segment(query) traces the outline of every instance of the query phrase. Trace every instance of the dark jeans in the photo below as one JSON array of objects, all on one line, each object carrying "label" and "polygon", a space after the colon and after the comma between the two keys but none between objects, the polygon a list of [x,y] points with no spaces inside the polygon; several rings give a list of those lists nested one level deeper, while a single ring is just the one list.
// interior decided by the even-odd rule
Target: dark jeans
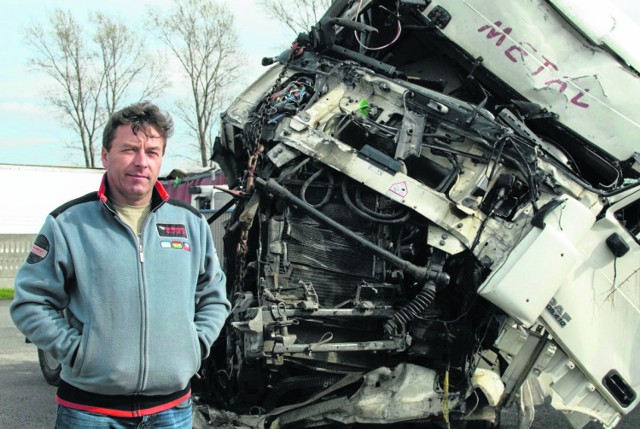
[{"label": "dark jeans", "polygon": [[143,417],[129,418],[112,417],[100,414],[73,409],[58,404],[57,420],[55,428],[58,429],[192,429],[192,407],[191,398],[168,410],[155,414]]}]

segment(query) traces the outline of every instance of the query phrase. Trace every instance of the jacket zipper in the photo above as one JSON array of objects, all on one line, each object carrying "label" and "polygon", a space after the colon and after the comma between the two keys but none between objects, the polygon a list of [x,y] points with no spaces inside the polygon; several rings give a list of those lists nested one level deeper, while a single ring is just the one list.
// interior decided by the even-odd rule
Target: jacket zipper
[{"label": "jacket zipper", "polygon": [[[144,263],[144,257],[143,248],[142,239],[141,236],[138,240],[138,251],[139,261],[140,263]],[[142,236],[142,233],[141,234]]]},{"label": "jacket zipper", "polygon": [[146,320],[146,292],[143,269],[144,259],[143,236],[146,224],[149,220],[151,214],[150,212],[141,229],[139,238],[135,233],[132,228],[123,221],[115,210],[105,204],[108,210],[112,212],[117,220],[133,235],[136,244],[140,268],[139,275],[141,310],[141,327],[140,332],[141,340],[140,344],[141,348],[139,364],[140,364],[140,373],[138,381],[138,387],[137,392],[142,392],[146,383],[147,372],[146,363],[146,352],[147,344],[146,337],[147,333]]},{"label": "jacket zipper", "polygon": [[115,210],[105,204],[105,205],[116,217],[121,224],[130,231],[136,241],[140,268],[139,280],[140,284],[141,308],[142,313],[141,328],[140,332],[141,338],[140,369],[140,374],[138,382],[138,393],[143,391],[146,384],[148,367],[146,363],[147,341],[146,310],[147,312],[146,298],[146,288],[143,265],[144,263],[144,252],[143,239],[145,228],[150,221],[151,216],[160,206],[151,209],[141,229],[139,238],[135,233],[132,228],[125,224],[120,218]]},{"label": "jacket zipper", "polygon": [[140,267],[141,300],[142,306],[141,331],[141,346],[140,365],[139,392],[143,391],[146,383],[147,375],[147,363],[146,356],[148,344],[147,343],[147,328],[146,324],[147,318],[147,301],[146,286],[144,274],[144,252],[143,239],[145,228],[151,214],[149,214],[142,227],[140,232],[140,236],[136,237],[138,246],[138,252]]}]

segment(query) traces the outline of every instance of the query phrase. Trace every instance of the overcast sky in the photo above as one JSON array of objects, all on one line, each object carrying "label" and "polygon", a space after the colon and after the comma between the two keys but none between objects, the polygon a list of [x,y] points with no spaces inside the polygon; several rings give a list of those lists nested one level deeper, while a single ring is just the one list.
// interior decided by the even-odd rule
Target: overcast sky
[{"label": "overcast sky", "polygon": [[[103,11],[113,16],[128,17],[134,22],[139,22],[147,4],[162,8],[169,6],[169,0],[148,0],[144,1],[120,0],[99,1],[93,0],[0,0],[2,11],[0,15],[0,39],[2,43],[0,58],[0,163],[39,165],[84,166],[80,150],[68,148],[75,136],[62,126],[44,100],[44,95],[51,84],[45,76],[27,68],[27,58],[34,53],[24,40],[24,29],[37,22],[44,23],[49,13],[56,8],[72,9],[78,19],[84,19],[89,11]],[[256,0],[227,0],[235,15],[241,46],[247,56],[246,83],[253,81],[264,70],[260,65],[261,57],[274,56],[287,48],[294,37],[292,33],[266,18],[256,4]],[[176,156],[183,151],[188,138],[186,129],[178,123],[176,133],[170,142],[164,164],[162,173],[166,174],[174,168],[187,168],[185,161]],[[640,2],[633,0],[614,0],[616,6],[640,22]],[[174,81],[173,91],[178,91],[185,86]],[[599,7],[606,8],[606,1],[598,1]]]},{"label": "overcast sky", "polygon": [[[0,163],[39,165],[84,166],[84,161],[80,150],[68,148],[74,139],[73,133],[61,125],[55,114],[46,103],[44,96],[53,83],[40,72],[30,70],[26,62],[33,52],[24,39],[24,29],[35,23],[45,23],[48,15],[56,8],[70,9],[78,19],[85,19],[89,11],[103,11],[115,17],[131,18],[131,22],[140,22],[146,5],[163,8],[171,3],[167,0],[148,0],[144,1],[120,0],[99,1],[91,0],[0,0],[2,12],[0,16],[0,39],[2,43],[0,58]],[[285,31],[273,21],[266,19],[253,0],[227,0],[234,13],[241,45],[247,57],[244,80],[249,83],[265,70],[260,64],[262,57],[277,55],[289,46],[294,36],[291,31]],[[190,164],[178,156],[189,139],[186,127],[176,121],[176,132],[169,143],[162,171],[165,175],[174,168],[184,168]],[[174,81],[169,96],[187,89],[183,82]],[[172,105],[161,106],[171,111]]]}]

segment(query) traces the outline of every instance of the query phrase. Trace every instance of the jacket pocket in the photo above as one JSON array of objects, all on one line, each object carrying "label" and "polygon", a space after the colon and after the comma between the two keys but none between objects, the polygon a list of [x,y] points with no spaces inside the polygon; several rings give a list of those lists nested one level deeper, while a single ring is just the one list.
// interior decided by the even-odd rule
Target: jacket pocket
[{"label": "jacket pocket", "polygon": [[194,322],[191,322],[192,340],[194,353],[196,373],[200,369],[202,352],[201,351],[200,341],[198,336],[196,327]]},{"label": "jacket pocket", "polygon": [[72,374],[77,377],[80,373],[84,365],[86,358],[89,344],[90,334],[90,324],[85,324],[83,328],[81,336],[80,341],[72,368]]}]

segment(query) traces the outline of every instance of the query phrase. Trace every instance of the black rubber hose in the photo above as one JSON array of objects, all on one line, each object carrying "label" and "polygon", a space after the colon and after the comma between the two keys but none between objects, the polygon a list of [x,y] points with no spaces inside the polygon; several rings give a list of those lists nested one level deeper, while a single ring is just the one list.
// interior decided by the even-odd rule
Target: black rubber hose
[{"label": "black rubber hose", "polygon": [[[334,179],[332,174],[324,167],[317,171],[310,177],[306,180],[302,187],[300,191],[300,197],[311,206],[315,208],[320,208],[324,206],[330,199],[333,193],[334,185]],[[326,171],[329,182],[329,186],[325,195],[323,199],[317,204],[312,204],[307,201],[306,196],[306,192],[308,188],[316,179],[322,175]]]},{"label": "black rubber hose", "polygon": [[366,220],[377,223],[386,224],[399,224],[403,223],[408,220],[411,214],[409,211],[403,216],[399,218],[391,219],[382,219],[374,217],[366,213],[358,208],[351,200],[348,194],[347,186],[345,181],[342,181],[341,187],[342,189],[342,195],[345,202],[349,209],[357,215],[361,217]]},{"label": "black rubber hose", "polygon": [[384,327],[386,333],[392,335],[397,332],[398,325],[405,326],[410,322],[421,316],[424,312],[432,303],[435,298],[436,290],[436,285],[432,282],[427,282],[420,292],[416,295],[414,299],[393,315],[393,318],[386,323]]},{"label": "black rubber hose", "polygon": [[366,206],[363,201],[361,193],[362,185],[361,185],[356,188],[355,198],[356,204],[361,210],[375,218],[382,219],[395,219],[402,215],[406,215],[406,208],[401,208],[397,211],[390,213],[380,213],[373,210]]}]

